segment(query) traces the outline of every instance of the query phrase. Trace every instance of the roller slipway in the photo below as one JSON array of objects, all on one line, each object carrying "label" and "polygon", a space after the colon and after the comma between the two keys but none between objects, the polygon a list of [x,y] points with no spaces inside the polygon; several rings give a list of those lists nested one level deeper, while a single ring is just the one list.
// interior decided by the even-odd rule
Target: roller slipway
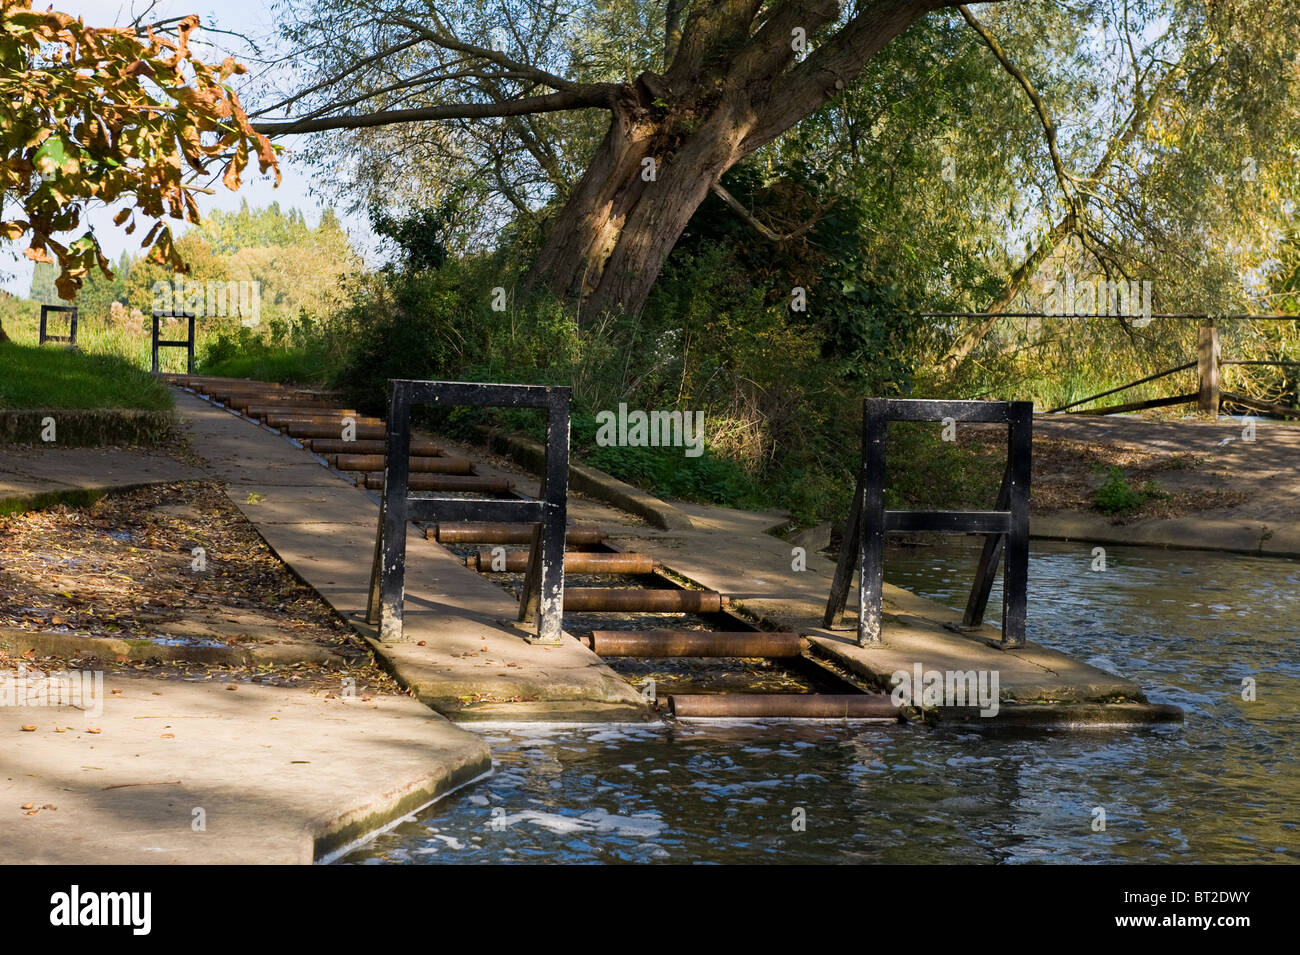
[{"label": "roller slipway", "polygon": [[[621,552],[599,526],[570,526],[566,535],[564,628],[640,688],[657,709],[684,718],[899,719],[899,712],[887,696],[866,691],[853,677],[808,652],[807,642],[798,633],[761,631],[730,612],[724,594],[692,587],[668,567],[643,554]],[[373,491],[383,487],[385,425],[382,419],[362,415],[329,393],[248,380],[175,375],[169,381],[296,440],[328,466]],[[463,558],[467,567],[490,577],[517,593],[527,564],[532,525],[476,522],[425,527],[424,533]],[[519,496],[508,478],[481,475],[471,459],[448,453],[434,441],[413,436],[410,460],[410,490],[422,492]]]}]

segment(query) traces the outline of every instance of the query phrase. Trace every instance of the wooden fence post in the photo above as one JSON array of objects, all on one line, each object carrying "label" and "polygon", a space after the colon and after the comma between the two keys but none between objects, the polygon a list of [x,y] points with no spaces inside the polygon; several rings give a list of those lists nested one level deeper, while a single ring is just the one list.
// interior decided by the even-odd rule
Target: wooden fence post
[{"label": "wooden fence post", "polygon": [[1217,327],[1210,323],[1201,327],[1199,331],[1198,350],[1198,380],[1199,384],[1198,409],[1202,414],[1217,416],[1220,409],[1220,346]]}]

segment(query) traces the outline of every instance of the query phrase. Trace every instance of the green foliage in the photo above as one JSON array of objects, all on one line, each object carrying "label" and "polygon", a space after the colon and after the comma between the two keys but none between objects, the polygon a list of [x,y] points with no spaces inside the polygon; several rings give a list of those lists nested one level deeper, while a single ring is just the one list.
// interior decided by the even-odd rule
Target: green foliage
[{"label": "green foliage", "polygon": [[372,227],[377,234],[393,242],[398,248],[402,264],[407,270],[417,272],[439,269],[446,261],[448,254],[444,239],[448,218],[456,212],[454,208],[437,210],[423,209],[400,216],[392,216],[376,205],[369,209],[369,217]]},{"label": "green foliage", "polygon": [[1118,516],[1135,511],[1151,500],[1164,499],[1170,497],[1155,480],[1147,480],[1140,489],[1134,489],[1128,482],[1121,467],[1115,466],[1109,470],[1107,479],[1097,490],[1094,495],[1094,507],[1109,515]]}]

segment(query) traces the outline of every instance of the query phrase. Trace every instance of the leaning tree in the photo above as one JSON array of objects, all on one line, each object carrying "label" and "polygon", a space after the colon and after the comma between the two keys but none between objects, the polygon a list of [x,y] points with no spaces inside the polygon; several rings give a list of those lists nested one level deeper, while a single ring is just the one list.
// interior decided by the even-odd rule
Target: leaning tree
[{"label": "leaning tree", "polygon": [[[575,110],[601,110],[609,120],[599,146],[551,222],[526,282],[597,310],[613,306],[638,311],[693,213],[728,170],[823,106],[856,80],[868,62],[892,39],[930,11],[959,5],[953,0],[857,0],[846,8],[834,0],[666,0],[656,57],[663,66],[615,81],[589,81],[580,77],[580,26],[595,7],[586,0],[451,0],[299,0],[286,5],[288,37],[301,41],[294,63],[316,67],[306,87],[274,104],[273,110],[297,112],[291,119],[258,119],[255,129],[272,136],[417,123],[512,118]],[[544,150],[518,125],[520,148]]]}]

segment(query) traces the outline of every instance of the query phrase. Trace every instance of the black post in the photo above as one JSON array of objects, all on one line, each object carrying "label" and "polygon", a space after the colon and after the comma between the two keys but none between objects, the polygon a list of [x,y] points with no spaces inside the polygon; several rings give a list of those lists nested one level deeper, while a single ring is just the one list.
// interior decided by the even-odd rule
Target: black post
[{"label": "black post", "polygon": [[411,390],[410,381],[394,380],[390,382],[390,398],[387,418],[385,474],[381,508],[383,518],[380,553],[380,640],[386,642],[400,642],[403,634],[404,574],[407,529]]},{"label": "black post", "polygon": [[546,464],[539,495],[544,502],[544,517],[542,523],[540,597],[537,644],[560,644],[563,638],[562,624],[563,586],[567,513],[567,483],[570,441],[570,394],[567,389],[554,395],[548,408]]},{"label": "black post", "polygon": [[1013,402],[1009,409],[1008,449],[1010,530],[1006,536],[1004,580],[1004,606],[1002,643],[1005,648],[1024,646],[1026,625],[1029,546],[1029,519],[1032,448],[1032,404],[1028,402]]},{"label": "black post", "polygon": [[[1006,535],[999,533],[986,536],[976,571],[974,580],[961,626],[973,629],[979,628],[982,624],[998,567],[1003,555]],[[1008,462],[999,491],[995,510],[1008,510],[1012,477],[1011,468]]]},{"label": "black post", "polygon": [[837,624],[847,602],[847,596],[858,555],[859,527],[865,483],[865,469],[860,469],[851,504],[849,519],[843,533],[834,577],[826,609],[823,618],[823,627],[830,629],[846,629]]},{"label": "black post", "polygon": [[859,602],[858,643],[863,646],[880,644],[882,640],[883,552],[885,525],[884,487],[886,455],[887,420],[872,400],[867,399],[864,409],[864,436],[863,440],[864,470],[860,523]]},{"label": "black post", "polygon": [[151,362],[151,373],[158,374],[160,368],[159,359],[159,341],[160,317],[159,313],[155,312],[152,315],[152,332],[151,339],[152,353]]}]

